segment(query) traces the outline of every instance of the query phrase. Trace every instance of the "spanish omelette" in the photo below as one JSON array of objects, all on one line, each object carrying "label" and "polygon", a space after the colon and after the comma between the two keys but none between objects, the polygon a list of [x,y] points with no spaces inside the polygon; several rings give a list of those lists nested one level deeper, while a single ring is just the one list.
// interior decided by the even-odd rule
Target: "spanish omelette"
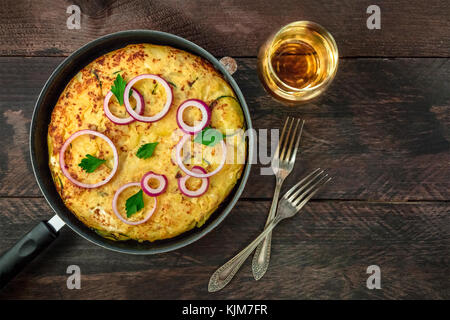
[{"label": "spanish omelette", "polygon": [[[66,206],[85,224],[105,237],[116,240],[124,240],[153,241],[174,237],[197,226],[201,226],[224,200],[230,192],[242,173],[245,159],[246,144],[244,135],[235,133],[245,129],[243,113],[234,92],[218,71],[206,60],[185,51],[170,47],[148,44],[133,44],[106,54],[98,58],[79,71],[68,84],[60,96],[53,110],[48,132],[49,165],[56,188]],[[173,159],[173,150],[183,134],[177,125],[176,116],[177,107],[186,99],[200,99],[211,107],[211,126],[223,133],[227,148],[227,161],[220,171],[209,178],[209,187],[206,193],[199,197],[193,198],[184,196],[178,188],[177,181],[184,174]],[[141,74],[155,74],[165,79],[172,86],[173,100],[168,113],[159,121],[148,123],[136,121],[126,125],[117,125],[106,117],[102,108],[105,95],[111,90],[118,73],[127,81]],[[65,141],[74,133],[84,129],[95,130],[107,136],[114,144],[118,152],[119,164],[116,174],[109,182],[95,189],[82,188],[69,181],[62,171],[60,165],[59,153]],[[139,225],[129,225],[117,218],[113,212],[112,201],[115,193],[123,184],[139,181],[148,170],[167,176],[168,184],[167,191],[158,196],[156,210],[148,221]],[[75,139],[65,153],[66,166],[72,177],[87,183],[95,183],[104,179],[112,171],[113,159],[111,147],[104,141],[94,136],[85,135]],[[166,98],[166,92],[153,81],[143,80],[132,86],[141,93],[145,101],[145,115],[153,115],[161,110]],[[202,146],[201,158],[197,159],[207,171],[213,171],[220,156],[220,148]],[[87,153],[106,160],[95,172],[87,173],[78,164]],[[158,142],[153,155],[146,160],[136,156],[137,151],[143,144]],[[128,116],[125,107],[112,97],[109,109],[118,117]],[[201,117],[197,109],[184,112],[184,118],[187,123],[192,123]],[[120,208],[125,207],[125,199],[137,191],[138,187],[125,190],[117,201]],[[200,183],[198,178],[190,178],[187,187],[195,189]],[[144,195],[145,209],[152,206],[151,196]],[[145,213],[141,212],[130,219],[139,219]]]}]

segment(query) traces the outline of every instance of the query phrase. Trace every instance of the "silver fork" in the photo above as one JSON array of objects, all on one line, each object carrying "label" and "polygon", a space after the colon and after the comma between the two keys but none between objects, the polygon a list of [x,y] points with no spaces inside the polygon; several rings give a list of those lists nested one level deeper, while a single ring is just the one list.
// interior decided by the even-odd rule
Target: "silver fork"
[{"label": "silver fork", "polygon": [[[328,174],[324,174],[324,170],[318,171],[321,169],[318,168],[292,187],[282,198],[276,216],[266,226],[263,232],[243,250],[214,272],[210,279],[208,287],[208,292],[213,292],[218,291],[225,287],[232,279],[240,267],[255,248],[263,239],[266,235],[270,233],[280,221],[293,216],[302,209],[302,208],[320,188],[326,183],[332,179],[330,178],[327,179]],[[309,185],[311,185],[307,190],[303,192]]]},{"label": "silver fork", "polygon": [[[294,166],[297,152],[305,120],[297,119],[294,131],[291,133],[295,119],[290,120],[290,118],[288,117],[283,128],[279,143],[272,160],[271,165],[276,177],[276,186],[272,203],[266,223],[266,227],[274,217],[277,209],[278,199],[281,188],[284,181],[291,172]],[[270,259],[271,245],[272,234],[269,232],[264,240],[257,248],[252,261],[252,270],[254,278],[258,280],[264,275],[268,268]],[[292,151],[293,144],[296,137],[297,137],[294,148]],[[284,135],[289,124],[289,129],[286,135]],[[300,122],[301,124],[299,129]]]}]

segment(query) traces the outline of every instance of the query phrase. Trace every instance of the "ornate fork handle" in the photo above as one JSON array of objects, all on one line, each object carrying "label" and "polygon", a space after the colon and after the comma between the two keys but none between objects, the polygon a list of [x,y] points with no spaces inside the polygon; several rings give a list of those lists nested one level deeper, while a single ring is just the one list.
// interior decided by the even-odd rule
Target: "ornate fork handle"
[{"label": "ornate fork handle", "polygon": [[[255,254],[254,253],[252,264],[253,274],[256,280],[259,280],[264,274],[268,267],[270,259],[271,245],[271,240],[272,238],[271,233],[268,233],[264,240],[257,246]],[[271,207],[269,213],[265,227],[267,227],[274,218],[277,210],[278,200],[281,188],[285,179],[277,175],[276,179],[276,186]]]},{"label": "ornate fork handle", "polygon": [[253,251],[267,234],[271,232],[276,225],[283,219],[277,216],[268,224],[262,233],[245,248],[214,272],[210,279],[208,287],[208,292],[214,292],[219,290],[226,286],[232,279],[243,263],[247,258]]}]

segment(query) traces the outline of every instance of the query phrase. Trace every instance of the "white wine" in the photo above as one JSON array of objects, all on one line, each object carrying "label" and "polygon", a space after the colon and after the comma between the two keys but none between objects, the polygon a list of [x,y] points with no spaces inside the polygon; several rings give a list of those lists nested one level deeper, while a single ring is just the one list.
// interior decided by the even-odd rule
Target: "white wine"
[{"label": "white wine", "polygon": [[272,51],[275,51],[270,58],[273,69],[281,81],[292,87],[300,89],[308,86],[317,81],[315,80],[321,76],[317,74],[320,64],[320,60],[317,53],[312,46],[305,42],[295,40],[297,41],[285,42],[279,45],[279,47]]},{"label": "white wine", "polygon": [[292,23],[284,27],[278,32],[269,38],[261,48],[258,57],[258,71],[261,81],[268,92],[276,98],[291,104],[307,101],[317,96],[325,90],[334,77],[337,70],[338,60],[338,52],[336,44],[332,36],[323,27],[311,22],[300,21]]}]

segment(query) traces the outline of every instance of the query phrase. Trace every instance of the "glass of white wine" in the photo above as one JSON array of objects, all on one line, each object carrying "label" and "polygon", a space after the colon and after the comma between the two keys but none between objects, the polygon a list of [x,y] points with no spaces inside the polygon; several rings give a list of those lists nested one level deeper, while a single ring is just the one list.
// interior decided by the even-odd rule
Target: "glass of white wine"
[{"label": "glass of white wine", "polygon": [[338,51],[336,43],[331,34],[323,27],[313,22],[305,21],[297,21],[284,26],[277,32],[271,35],[261,47],[258,56],[258,73],[261,81],[268,92],[277,99],[282,101],[289,105],[294,105],[308,101],[316,97],[326,90],[336,74],[338,65]]}]

